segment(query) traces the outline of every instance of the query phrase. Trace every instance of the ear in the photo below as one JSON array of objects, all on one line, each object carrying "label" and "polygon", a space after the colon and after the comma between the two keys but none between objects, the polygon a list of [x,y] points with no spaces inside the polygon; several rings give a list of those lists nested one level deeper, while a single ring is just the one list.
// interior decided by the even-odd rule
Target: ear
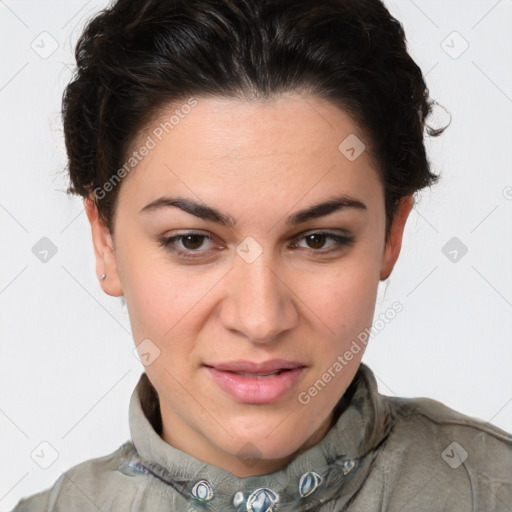
[{"label": "ear", "polygon": [[406,221],[413,206],[413,195],[408,195],[401,199],[391,226],[389,241],[386,243],[383,255],[380,274],[380,281],[384,280],[388,278],[392,271],[400,253],[402,243],[402,239]]},{"label": "ear", "polygon": [[[123,291],[118,273],[117,264],[113,239],[109,230],[99,218],[97,207],[94,201],[89,198],[84,198],[84,207],[91,227],[96,263],[96,272],[103,291],[109,295],[114,296],[123,296]],[[107,275],[104,280],[99,279],[102,274]]]}]

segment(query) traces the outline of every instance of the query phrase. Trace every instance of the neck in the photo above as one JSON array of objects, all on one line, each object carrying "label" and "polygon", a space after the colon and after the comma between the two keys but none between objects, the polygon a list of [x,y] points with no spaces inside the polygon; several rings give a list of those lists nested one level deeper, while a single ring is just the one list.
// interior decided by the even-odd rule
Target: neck
[{"label": "neck", "polygon": [[233,455],[213,445],[205,438],[201,436],[195,431],[182,431],[175,422],[176,418],[169,420],[169,416],[162,410],[162,431],[161,436],[164,441],[177,449],[189,454],[197,459],[240,477],[244,477],[268,474],[278,471],[284,468],[297,456],[320,442],[331,428],[333,421],[333,413],[329,414],[321,425],[306,441],[300,448],[284,458],[268,459],[257,458],[250,448],[240,451],[237,455]]}]

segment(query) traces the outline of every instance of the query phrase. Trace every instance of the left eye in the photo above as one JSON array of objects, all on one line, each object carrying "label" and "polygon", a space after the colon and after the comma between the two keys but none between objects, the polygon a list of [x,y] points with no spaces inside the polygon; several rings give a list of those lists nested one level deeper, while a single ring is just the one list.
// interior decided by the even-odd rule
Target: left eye
[{"label": "left eye", "polygon": [[310,233],[297,239],[300,240],[306,240],[306,243],[314,243],[313,247],[309,247],[316,252],[321,248],[317,246],[323,246],[326,239],[334,240],[335,243],[341,247],[349,244],[353,241],[353,237],[345,235],[339,235],[330,233],[318,232]]},{"label": "left eye", "polygon": [[[190,232],[160,239],[160,244],[172,252],[180,257],[189,258],[196,258],[201,256],[201,253],[207,252],[207,250],[199,250],[203,244],[205,239],[213,242],[213,238],[206,234]],[[293,241],[304,240],[309,244],[312,253],[324,254],[333,252],[333,250],[326,251],[320,249],[325,243],[329,238],[335,242],[331,246],[340,246],[335,250],[341,250],[344,246],[348,246],[354,242],[354,237],[349,235],[340,235],[332,233],[320,232],[314,232],[300,236]],[[181,243],[181,247],[176,245],[177,242]]]}]

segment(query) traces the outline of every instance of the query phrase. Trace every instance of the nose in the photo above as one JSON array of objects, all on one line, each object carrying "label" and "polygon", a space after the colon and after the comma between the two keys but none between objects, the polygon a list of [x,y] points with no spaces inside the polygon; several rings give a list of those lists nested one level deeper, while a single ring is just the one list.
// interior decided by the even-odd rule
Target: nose
[{"label": "nose", "polygon": [[238,332],[254,343],[267,343],[276,339],[280,333],[292,328],[298,323],[298,313],[295,305],[294,294],[279,273],[278,267],[271,268],[271,262],[262,253],[253,263],[249,263],[238,257],[234,267],[228,275],[227,294],[223,301],[220,316],[223,326],[227,329]]}]

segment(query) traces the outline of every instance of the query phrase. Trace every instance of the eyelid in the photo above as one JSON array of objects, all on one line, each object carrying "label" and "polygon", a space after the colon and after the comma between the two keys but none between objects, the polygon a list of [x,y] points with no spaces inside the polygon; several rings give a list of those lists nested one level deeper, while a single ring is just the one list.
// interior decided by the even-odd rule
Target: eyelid
[{"label": "eyelid", "polygon": [[318,234],[323,234],[344,237],[348,239],[353,236],[349,231],[339,228],[331,228],[333,229],[326,228],[324,229],[320,228],[318,229],[313,229],[302,232],[295,236],[292,240],[296,240],[305,237],[309,235]]}]

